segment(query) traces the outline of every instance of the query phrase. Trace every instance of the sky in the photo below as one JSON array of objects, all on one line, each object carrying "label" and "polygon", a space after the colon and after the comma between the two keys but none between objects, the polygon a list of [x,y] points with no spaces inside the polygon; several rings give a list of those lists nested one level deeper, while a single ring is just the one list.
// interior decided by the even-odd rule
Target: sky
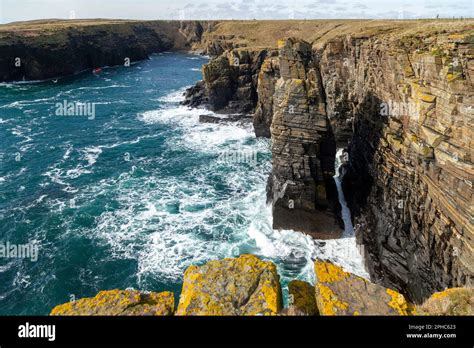
[{"label": "sky", "polygon": [[0,0],[0,23],[6,23],[25,20],[55,18],[68,19],[100,18],[141,19],[147,20],[158,19],[190,20],[195,19],[320,19],[324,18],[333,19],[351,18],[388,19],[406,19],[434,17],[474,17],[474,0],[134,0]]}]

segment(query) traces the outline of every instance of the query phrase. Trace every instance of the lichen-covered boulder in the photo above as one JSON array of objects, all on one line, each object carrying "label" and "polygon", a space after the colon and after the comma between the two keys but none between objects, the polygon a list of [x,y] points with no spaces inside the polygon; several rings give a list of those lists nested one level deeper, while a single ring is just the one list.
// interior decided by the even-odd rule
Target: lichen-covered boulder
[{"label": "lichen-covered boulder", "polygon": [[276,267],[272,262],[263,261],[252,255],[243,255],[237,258],[211,261],[201,267],[191,266],[185,272],[182,291],[176,315],[250,315],[276,315],[282,309],[282,298],[279,278]]},{"label": "lichen-covered boulder", "polygon": [[344,272],[342,268],[331,263],[323,261],[316,261],[315,265],[316,281],[315,290],[317,306],[321,315],[412,315],[414,312],[414,306],[407,302],[404,296],[397,292],[373,283],[365,279],[350,273]]},{"label": "lichen-covered boulder", "polygon": [[449,315],[470,316],[474,315],[474,288],[452,288],[439,292],[435,293],[426,301],[421,306],[417,307],[417,314],[422,315]]},{"label": "lichen-covered boulder", "polygon": [[145,293],[135,290],[112,290],[108,291],[102,291],[92,298],[84,298],[57,306],[51,311],[50,315],[55,316],[166,316],[173,315],[174,309],[174,295],[172,292],[150,293]]},{"label": "lichen-covered boulder", "polygon": [[289,306],[288,315],[306,315],[310,316],[314,315],[318,315],[318,309],[316,304],[315,293],[315,288],[310,284],[306,282],[299,280],[293,280],[288,284],[289,296]]}]

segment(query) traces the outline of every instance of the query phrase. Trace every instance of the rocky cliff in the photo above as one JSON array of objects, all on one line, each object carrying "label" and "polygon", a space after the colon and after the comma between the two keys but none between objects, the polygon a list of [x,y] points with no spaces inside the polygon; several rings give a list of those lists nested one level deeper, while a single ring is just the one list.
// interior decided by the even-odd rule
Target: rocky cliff
[{"label": "rocky cliff", "polygon": [[257,100],[257,77],[264,59],[268,54],[267,50],[251,50],[243,48],[236,48],[227,51],[211,60],[208,64],[204,65],[202,70],[203,74],[203,82],[199,83],[187,91],[184,104],[194,107],[201,106],[205,106],[214,111],[218,111],[222,113],[250,113],[254,110]]},{"label": "rocky cliff", "polygon": [[38,21],[0,25],[0,81],[41,80],[73,74],[86,70],[90,70],[101,67],[123,65],[146,59],[153,53],[157,53],[169,50],[191,50],[196,44],[201,42],[202,35],[212,29],[214,22],[179,21],[127,21],[97,20],[67,21],[56,20],[52,21]]},{"label": "rocky cliff", "polygon": [[[348,174],[345,178],[345,189],[355,221],[359,243],[365,245],[367,266],[374,280],[404,292],[413,300],[420,302],[434,292],[448,287],[472,285],[474,269],[473,189],[474,168],[472,164],[473,114],[474,97],[473,80],[473,59],[472,34],[448,33],[435,36],[420,34],[397,38],[389,37],[377,37],[361,40],[348,37],[328,43],[323,52],[321,62],[326,95],[332,95],[333,128],[342,128],[338,135],[342,141],[348,137],[344,119],[353,128],[350,138]],[[338,66],[334,64],[334,58],[343,63]]]},{"label": "rocky cliff", "polygon": [[151,293],[142,293],[135,290],[121,290],[102,291],[94,297],[82,299],[57,306],[51,312],[52,316],[89,315],[166,316],[170,315],[183,316],[225,316],[242,315],[246,316],[269,315],[321,315],[325,316],[344,315],[408,315],[423,314],[438,315],[473,315],[474,289],[451,289],[434,295],[422,306],[417,307],[407,301],[402,294],[346,272],[341,268],[331,263],[319,260],[315,262],[315,286],[297,279],[289,283],[289,307],[283,308],[281,287],[276,267],[272,262],[264,261],[252,255],[243,255],[237,258],[209,262],[201,267],[191,266],[185,272],[182,290],[177,308],[174,305],[174,296],[171,292]]},{"label": "rocky cliff", "polygon": [[333,179],[336,147],[347,147],[349,155],[343,186],[352,214],[359,244],[364,245],[367,268],[376,283],[402,292],[410,301],[421,302],[435,292],[447,287],[472,286],[474,271],[473,166],[472,162],[474,93],[473,85],[474,57],[474,21],[428,21],[292,21],[188,22],[78,21],[74,23],[60,21],[0,26],[0,78],[4,81],[27,79],[42,79],[70,74],[104,65],[121,65],[126,57],[133,61],[147,58],[149,54],[166,50],[192,49],[209,55],[213,58],[203,69],[203,81],[188,91],[185,103],[191,106],[208,105],[212,110],[227,113],[254,113],[255,134],[272,138],[273,165],[268,184],[268,198],[273,207],[274,227],[300,230],[319,238],[334,238],[340,234],[336,194]]},{"label": "rocky cliff", "polygon": [[[352,29],[336,25],[310,43],[300,38],[291,38],[278,41],[277,47],[269,46],[258,71],[252,71],[253,81],[250,88],[257,94],[237,94],[224,87],[225,100],[238,99],[234,103],[253,106],[255,131],[258,136],[272,136],[273,167],[268,186],[268,197],[273,207],[274,228],[296,229],[321,238],[338,236],[340,230],[335,222],[338,212],[332,177],[334,173],[334,157],[337,147],[347,147],[349,154],[344,181],[344,190],[352,212],[359,243],[365,246],[367,268],[375,281],[403,292],[412,300],[420,303],[434,292],[449,287],[472,285],[474,271],[472,189],[474,170],[472,163],[473,97],[473,22],[406,23],[404,28],[394,21],[383,26]],[[233,50],[228,50],[213,60],[204,70],[212,70],[214,75],[230,75],[214,62],[226,60]],[[204,84],[209,91],[215,81],[204,73]],[[222,95],[208,93],[207,103],[215,106],[214,95],[221,101]],[[220,103],[214,110],[225,110],[226,103]]]}]

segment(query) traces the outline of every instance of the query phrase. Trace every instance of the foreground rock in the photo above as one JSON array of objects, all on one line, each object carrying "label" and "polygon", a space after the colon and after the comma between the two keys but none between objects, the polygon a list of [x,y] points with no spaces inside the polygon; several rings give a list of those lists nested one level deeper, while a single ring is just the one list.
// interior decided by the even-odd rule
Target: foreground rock
[{"label": "foreground rock", "polygon": [[212,261],[201,267],[192,266],[187,269],[184,275],[183,287],[176,315],[208,315],[212,316],[221,315],[275,315],[279,313],[282,307],[282,294],[276,267],[272,262],[265,262],[252,255],[243,255],[238,258],[218,261]]},{"label": "foreground rock", "polygon": [[144,293],[134,290],[112,290],[110,291],[101,291],[93,298],[86,298],[56,306],[51,312],[51,316],[166,316],[173,315],[174,309],[174,294],[170,292],[153,293]]},{"label": "foreground rock", "polygon": [[343,271],[342,268],[328,262],[320,261],[316,261],[315,266],[316,282],[315,291],[317,304],[320,314],[324,316],[343,315],[414,315],[414,306],[406,301],[405,297],[401,294],[397,292],[372,283],[365,279]]},{"label": "foreground rock", "polygon": [[474,314],[474,288],[452,288],[444,291],[435,293],[422,305],[417,308],[417,314],[422,315],[438,315],[473,316]]},{"label": "foreground rock", "polygon": [[276,267],[272,262],[264,261],[252,255],[243,255],[237,258],[209,262],[201,267],[190,266],[185,273],[180,301],[176,313],[174,306],[174,294],[170,292],[152,293],[144,293],[134,290],[120,290],[102,291],[92,298],[86,298],[56,306],[50,313],[54,316],[165,316],[175,315],[188,316],[224,316],[237,315],[244,316],[267,315],[301,316],[326,315],[473,315],[474,288],[456,288],[433,294],[423,305],[416,308],[405,300],[404,296],[396,292],[344,271],[340,267],[328,262],[315,261],[316,286],[300,280],[294,280],[289,283],[289,307],[283,309],[281,289]]},{"label": "foreground rock", "polygon": [[304,281],[298,280],[293,280],[288,284],[289,296],[289,304],[288,315],[298,315],[311,316],[319,314],[316,302],[315,295],[315,288],[310,284]]}]

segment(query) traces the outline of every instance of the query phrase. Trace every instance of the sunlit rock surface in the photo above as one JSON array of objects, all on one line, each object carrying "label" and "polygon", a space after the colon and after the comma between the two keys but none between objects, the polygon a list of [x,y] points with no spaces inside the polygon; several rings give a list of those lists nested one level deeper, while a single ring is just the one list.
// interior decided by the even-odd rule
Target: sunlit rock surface
[{"label": "sunlit rock surface", "polygon": [[238,258],[215,261],[211,261],[200,267],[192,266],[187,269],[184,275],[183,287],[176,315],[275,315],[279,313],[282,307],[282,297],[278,274],[275,265],[271,262],[262,261],[253,255],[243,255]]},{"label": "sunlit rock surface", "polygon": [[108,291],[102,291],[92,298],[84,298],[57,306],[52,310],[50,315],[55,316],[166,316],[173,315],[174,311],[174,294],[170,292],[152,293],[144,293],[134,290],[112,290]]}]

